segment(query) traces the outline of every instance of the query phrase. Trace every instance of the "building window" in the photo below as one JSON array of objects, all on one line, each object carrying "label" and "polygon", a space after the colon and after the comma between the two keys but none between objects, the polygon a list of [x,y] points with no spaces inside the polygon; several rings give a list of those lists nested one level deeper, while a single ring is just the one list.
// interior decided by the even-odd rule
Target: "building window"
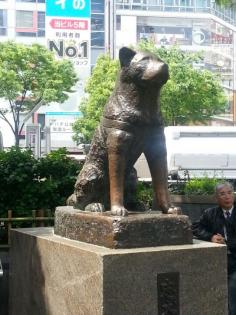
[{"label": "building window", "polygon": [[120,15],[116,15],[116,30],[121,30],[121,16]]},{"label": "building window", "polygon": [[36,26],[36,19],[35,12],[33,11],[25,11],[21,10],[23,11],[16,11],[16,28],[19,29],[28,29],[32,31],[34,31]]},{"label": "building window", "polygon": [[91,30],[94,31],[104,31],[104,14],[92,14],[91,19]]},{"label": "building window", "polygon": [[92,11],[91,20],[91,47],[97,49],[104,48],[105,44],[105,36],[104,29],[105,31],[104,14],[104,0],[91,0],[91,13]]},{"label": "building window", "polygon": [[20,10],[22,11],[16,11],[16,32],[17,36],[22,36],[22,37],[26,36],[31,37],[44,37],[45,35],[45,12],[30,11],[26,11]]},{"label": "building window", "polygon": [[0,8],[0,36],[4,36],[7,35],[7,11],[5,10],[1,10]]},{"label": "building window", "polygon": [[104,13],[104,0],[92,0],[91,3],[91,11],[94,13]]},{"label": "building window", "polygon": [[91,35],[91,46],[94,47],[104,47],[104,32],[92,32]]},{"label": "building window", "polygon": [[37,35],[39,37],[45,37],[45,12],[38,12],[37,17],[38,17],[37,22],[37,28],[38,26]]}]

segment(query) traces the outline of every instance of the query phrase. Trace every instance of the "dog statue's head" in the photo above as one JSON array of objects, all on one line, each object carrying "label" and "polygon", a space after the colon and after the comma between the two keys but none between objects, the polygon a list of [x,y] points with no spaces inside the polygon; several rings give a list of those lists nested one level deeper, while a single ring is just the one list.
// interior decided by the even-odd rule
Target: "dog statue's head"
[{"label": "dog statue's head", "polygon": [[150,53],[140,51],[136,52],[130,48],[124,47],[119,50],[119,57],[121,68],[121,79],[135,82],[138,85],[144,86],[146,85],[154,85],[159,88],[166,83],[169,77],[168,65],[164,63],[161,59],[154,55]]}]

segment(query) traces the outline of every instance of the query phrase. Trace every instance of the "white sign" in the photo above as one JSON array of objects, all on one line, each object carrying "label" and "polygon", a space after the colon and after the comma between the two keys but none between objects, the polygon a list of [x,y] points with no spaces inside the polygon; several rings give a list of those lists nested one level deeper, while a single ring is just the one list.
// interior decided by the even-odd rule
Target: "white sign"
[{"label": "white sign", "polygon": [[72,126],[75,121],[81,114],[80,112],[46,112],[45,115],[45,125],[50,127],[51,142],[51,146],[52,148],[63,147],[72,148],[76,147],[76,143],[73,141],[72,136],[73,138],[73,133]]},{"label": "white sign", "polygon": [[50,129],[51,133],[72,133],[72,126],[75,121],[81,114],[80,112],[46,112],[45,115],[45,122],[47,126],[50,126]]}]

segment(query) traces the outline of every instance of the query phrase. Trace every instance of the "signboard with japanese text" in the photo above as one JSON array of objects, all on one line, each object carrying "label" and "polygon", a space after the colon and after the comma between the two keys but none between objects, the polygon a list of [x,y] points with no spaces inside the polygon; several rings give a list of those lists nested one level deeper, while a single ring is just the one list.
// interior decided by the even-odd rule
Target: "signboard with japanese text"
[{"label": "signboard with japanese text", "polygon": [[90,75],[90,0],[46,0],[46,36],[48,49],[55,53],[56,58],[65,58],[72,61],[81,79],[86,78]]},{"label": "signboard with japanese text", "polygon": [[51,133],[72,133],[72,126],[76,119],[81,116],[81,113],[79,112],[46,112],[45,115],[45,122],[47,126],[50,126],[50,129]]},{"label": "signboard with japanese text", "polygon": [[77,109],[84,94],[84,85],[87,79],[90,75],[91,64],[90,49],[90,34],[91,24],[90,19],[91,17],[90,0],[46,0],[46,36],[47,46],[55,55],[57,59],[67,59],[72,62],[80,80],[74,89],[76,91],[70,95],[68,100],[62,104],[51,104],[50,112],[45,112],[45,126],[50,128],[51,147],[55,148],[64,146],[68,148],[76,148],[76,144],[72,138],[73,135],[72,126],[74,122],[80,114]]},{"label": "signboard with japanese text", "polygon": [[68,148],[69,149],[75,147],[76,147],[76,143],[73,141],[72,136],[73,138],[73,133],[72,126],[76,119],[81,116],[81,112],[46,112],[45,115],[45,125],[49,127],[50,128],[51,142],[51,146],[52,148],[63,147],[63,146]]},{"label": "signboard with japanese text", "polygon": [[46,16],[50,16],[69,17],[82,17],[89,18],[90,16],[90,1],[88,0],[46,0]]}]

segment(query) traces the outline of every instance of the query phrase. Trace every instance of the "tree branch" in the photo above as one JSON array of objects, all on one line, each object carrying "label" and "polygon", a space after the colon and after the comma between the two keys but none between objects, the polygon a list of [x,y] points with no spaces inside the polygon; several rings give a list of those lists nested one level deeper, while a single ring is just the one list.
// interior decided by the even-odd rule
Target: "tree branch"
[{"label": "tree branch", "polygon": [[23,120],[23,122],[20,128],[19,133],[20,134],[25,124],[25,123],[35,111],[37,111],[40,107],[41,106],[43,105],[43,101],[41,96],[36,102],[33,108],[28,112]]},{"label": "tree branch", "polygon": [[1,110],[0,111],[0,116],[1,114],[0,119],[1,119],[5,121],[10,127],[14,134],[15,134],[15,133],[14,129],[12,125]]},{"label": "tree branch", "polygon": [[14,109],[14,105],[10,99],[8,99],[10,106],[11,111],[13,116],[14,124],[16,121],[16,114]]}]

